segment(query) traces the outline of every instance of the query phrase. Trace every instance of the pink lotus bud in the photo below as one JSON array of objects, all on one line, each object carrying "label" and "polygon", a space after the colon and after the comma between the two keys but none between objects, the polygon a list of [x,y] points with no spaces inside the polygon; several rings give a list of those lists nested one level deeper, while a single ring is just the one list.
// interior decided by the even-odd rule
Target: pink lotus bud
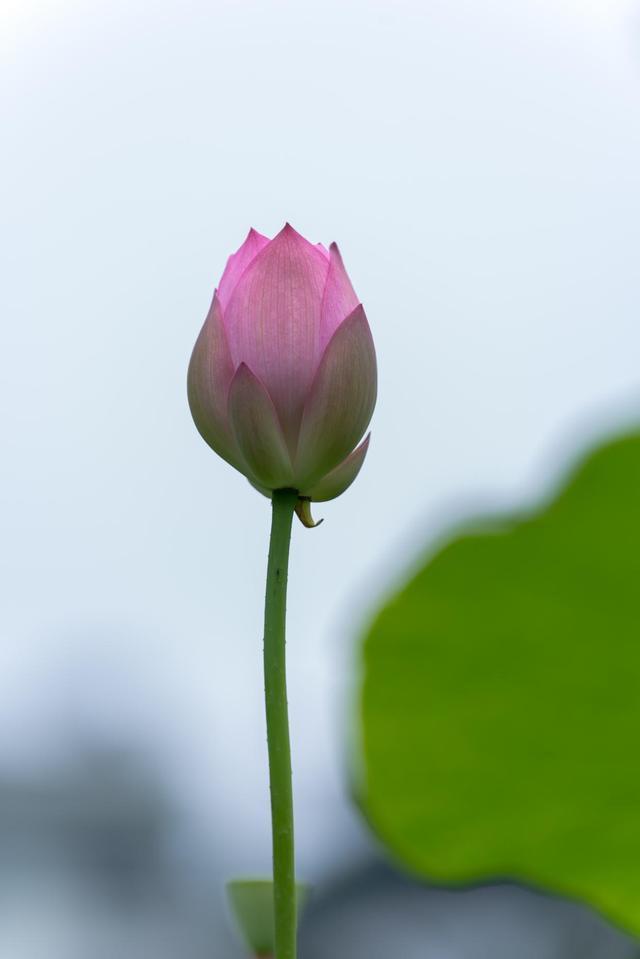
[{"label": "pink lotus bud", "polygon": [[310,243],[287,224],[272,241],[251,229],[243,245],[229,259],[191,358],[188,376],[188,399],[195,424],[205,441],[265,495],[278,488],[295,488],[304,499],[323,502],[341,494],[354,480],[365,458],[369,436],[355,449],[369,423],[375,405],[377,380],[375,351],[367,319],[350,282],[336,244],[327,249]]}]

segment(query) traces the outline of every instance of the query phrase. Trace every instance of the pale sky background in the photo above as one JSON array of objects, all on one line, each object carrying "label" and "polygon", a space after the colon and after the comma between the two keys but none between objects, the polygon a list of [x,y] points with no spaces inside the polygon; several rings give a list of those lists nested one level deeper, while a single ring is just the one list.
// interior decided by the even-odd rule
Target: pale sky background
[{"label": "pale sky background", "polygon": [[203,444],[191,421],[184,390],[188,358],[224,263],[251,226],[271,235],[287,220],[314,242],[337,240],[371,323],[379,356],[380,388],[369,458],[357,483],[342,499],[316,509],[326,522],[316,531],[294,530],[289,655],[300,872],[313,880],[367,844],[366,834],[348,800],[344,775],[347,697],[357,627],[431,534],[480,506],[534,501],[592,434],[640,412],[640,16],[632,2],[346,0],[192,0],[188,2],[4,0],[0,17],[1,400],[3,441],[0,516],[0,770],[51,767],[96,733],[144,748],[178,793],[197,833],[220,847],[221,868],[231,873],[268,871],[270,857],[260,643],[269,513],[268,503]]}]

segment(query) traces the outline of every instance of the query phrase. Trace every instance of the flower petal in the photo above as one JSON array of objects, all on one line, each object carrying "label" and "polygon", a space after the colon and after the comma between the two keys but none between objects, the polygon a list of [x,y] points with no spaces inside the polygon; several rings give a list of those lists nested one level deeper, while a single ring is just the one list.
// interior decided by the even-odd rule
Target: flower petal
[{"label": "flower petal", "polygon": [[286,444],[274,405],[265,387],[246,364],[242,363],[234,375],[229,391],[229,418],[236,441],[246,465],[248,478],[262,487],[272,490],[292,486],[292,467]]},{"label": "flower petal", "polygon": [[249,478],[248,477],[249,482],[253,488],[257,491],[262,495],[271,500],[272,498],[272,490],[269,489],[260,485],[256,482]]},{"label": "flower petal", "polygon": [[305,398],[317,368],[319,353],[320,312],[323,292],[329,264],[324,254],[287,225],[256,257],[240,278],[225,311],[225,323],[233,359],[236,364],[246,362],[265,386],[274,403],[290,448],[294,451]]},{"label": "flower petal", "polygon": [[342,494],[353,482],[357,476],[362,466],[369,446],[370,434],[368,434],[364,441],[341,463],[317,482],[314,486],[307,490],[301,491],[301,495],[313,501],[318,502],[328,501]]},{"label": "flower petal", "polygon": [[375,405],[377,386],[376,356],[370,329],[362,306],[358,306],[336,330],[325,351],[305,405],[295,463],[296,487],[303,488],[314,486],[324,475],[335,468],[352,450],[363,434],[369,422]]},{"label": "flower petal", "polygon": [[219,298],[216,291],[206,319],[193,350],[188,370],[187,387],[189,405],[197,429],[208,444],[221,456],[237,468],[242,468],[242,460],[229,427],[227,416],[227,406],[228,392],[234,371],[223,322]]},{"label": "flower petal", "polygon": [[355,309],[359,302],[343,263],[340,252],[336,243],[332,243],[330,247],[330,264],[323,296],[321,320],[320,346],[323,351],[336,329],[351,312]]},{"label": "flower petal", "polygon": [[251,228],[245,240],[238,250],[229,257],[219,285],[218,293],[222,308],[225,308],[240,278],[246,269],[256,256],[270,241],[268,237],[264,236]]}]

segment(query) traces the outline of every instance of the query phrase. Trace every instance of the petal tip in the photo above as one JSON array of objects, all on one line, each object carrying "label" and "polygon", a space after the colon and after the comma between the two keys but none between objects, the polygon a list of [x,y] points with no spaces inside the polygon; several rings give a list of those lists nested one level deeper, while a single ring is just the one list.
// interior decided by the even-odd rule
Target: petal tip
[{"label": "petal tip", "polygon": [[241,361],[238,366],[234,370],[230,386],[230,391],[236,382],[247,380],[254,381],[262,389],[264,388],[261,382],[246,362]]},{"label": "petal tip", "polygon": [[286,221],[278,236],[285,237],[293,240],[300,241],[307,246],[312,247],[313,245],[297,230],[293,227],[289,221]]},{"label": "petal tip", "polygon": [[271,243],[278,243],[278,241],[293,240],[304,240],[304,237],[287,221],[279,232],[274,237]]},{"label": "petal tip", "polygon": [[256,255],[269,241],[269,237],[261,233],[253,227],[251,227],[237,252],[246,247],[248,249],[256,252]]}]

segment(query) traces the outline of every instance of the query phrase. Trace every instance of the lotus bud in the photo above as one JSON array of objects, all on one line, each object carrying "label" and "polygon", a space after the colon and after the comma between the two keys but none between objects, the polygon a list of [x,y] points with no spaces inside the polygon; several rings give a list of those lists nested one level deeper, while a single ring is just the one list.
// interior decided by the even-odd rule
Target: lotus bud
[{"label": "lotus bud", "polygon": [[287,224],[272,240],[252,230],[238,251],[229,258],[191,357],[188,375],[188,399],[197,429],[212,449],[248,478],[255,487],[269,497],[274,489],[291,488],[300,494],[298,514],[306,525],[312,525],[309,502],[331,500],[344,492],[357,476],[367,452],[369,436],[359,443],[371,419],[376,399],[377,379],[375,350],[367,319],[346,272],[338,248],[311,244]]}]

